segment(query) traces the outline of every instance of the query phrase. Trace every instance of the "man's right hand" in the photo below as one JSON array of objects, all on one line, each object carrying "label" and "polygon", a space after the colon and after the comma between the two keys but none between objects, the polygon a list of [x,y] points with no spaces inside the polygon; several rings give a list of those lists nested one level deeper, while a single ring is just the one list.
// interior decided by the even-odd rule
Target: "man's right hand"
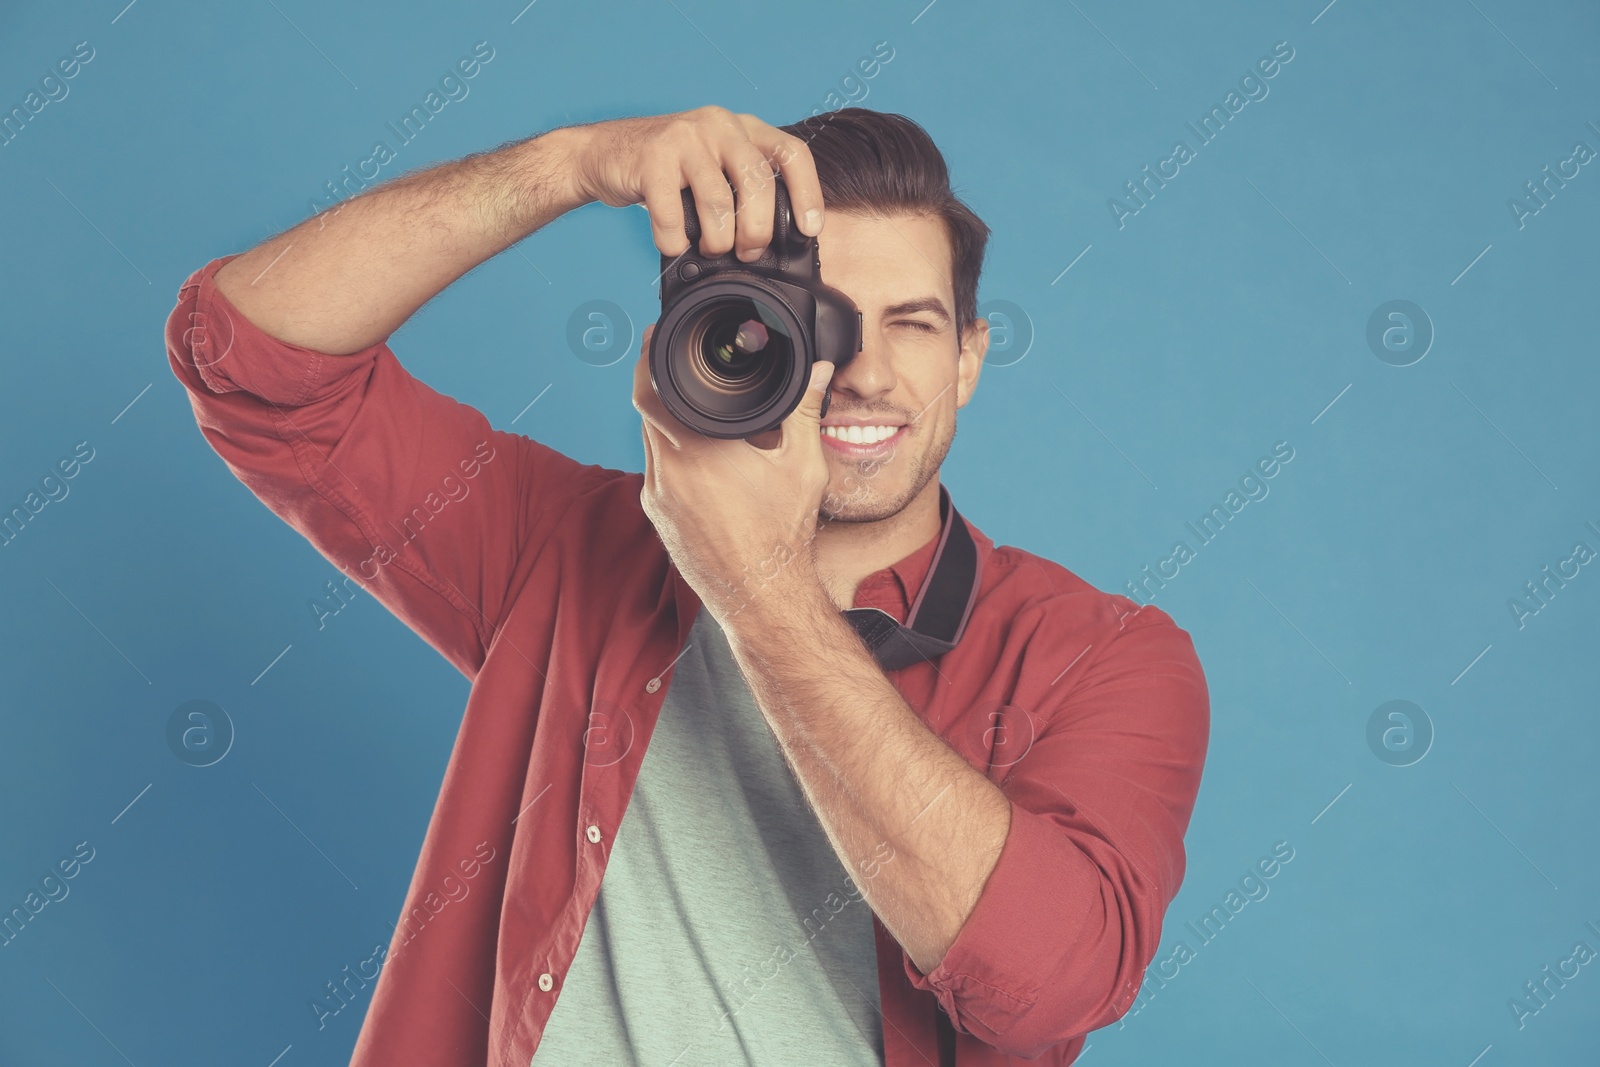
[{"label": "man's right hand", "polygon": [[774,218],[774,172],[783,174],[797,227],[801,232],[814,237],[823,225],[823,197],[810,150],[804,141],[749,114],[736,114],[715,105],[667,115],[613,120],[566,129],[575,136],[570,162],[573,180],[583,197],[617,207],[643,203],[650,217],[655,245],[663,254],[676,257],[688,249],[680,190],[691,188],[701,224],[700,252],[715,257],[737,247],[739,260],[753,262],[771,242]]}]

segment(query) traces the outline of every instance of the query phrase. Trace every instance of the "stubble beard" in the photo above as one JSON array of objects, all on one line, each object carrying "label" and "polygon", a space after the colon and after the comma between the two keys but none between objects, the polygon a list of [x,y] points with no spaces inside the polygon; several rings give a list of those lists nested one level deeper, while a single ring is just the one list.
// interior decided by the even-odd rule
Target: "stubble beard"
[{"label": "stubble beard", "polygon": [[938,472],[953,442],[956,429],[953,421],[948,433],[928,450],[908,460],[910,467],[909,485],[905,491],[889,499],[882,499],[882,487],[885,479],[901,459],[903,450],[896,448],[886,459],[857,461],[851,464],[852,470],[845,478],[846,486],[837,490],[831,485],[824,495],[819,514],[819,527],[829,523],[866,524],[890,519],[899,514],[916,499]]}]

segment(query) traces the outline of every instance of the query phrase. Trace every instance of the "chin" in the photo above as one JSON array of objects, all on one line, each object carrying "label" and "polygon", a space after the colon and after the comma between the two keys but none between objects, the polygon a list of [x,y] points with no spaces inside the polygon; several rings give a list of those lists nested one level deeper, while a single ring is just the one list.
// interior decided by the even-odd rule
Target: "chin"
[{"label": "chin", "polygon": [[[938,470],[924,466],[925,456],[915,456],[910,450],[900,449],[877,461],[856,461],[830,451],[829,463],[833,473],[825,492],[821,512],[824,520],[848,523],[871,523],[891,518],[901,513],[912,503]],[[829,502],[836,502],[839,511],[831,512],[826,508]]]},{"label": "chin", "polygon": [[[858,482],[852,493],[850,482],[842,486],[830,483],[820,513],[829,521],[852,523],[876,522],[896,515],[909,503],[909,496],[901,488],[868,483],[863,489]],[[838,501],[838,511],[830,512],[826,505],[831,501]]]}]

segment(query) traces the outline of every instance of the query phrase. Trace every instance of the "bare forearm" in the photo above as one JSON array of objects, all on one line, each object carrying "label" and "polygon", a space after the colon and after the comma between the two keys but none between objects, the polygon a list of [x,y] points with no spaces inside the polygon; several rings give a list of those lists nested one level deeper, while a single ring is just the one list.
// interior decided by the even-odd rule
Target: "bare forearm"
[{"label": "bare forearm", "polygon": [[569,152],[578,131],[562,129],[387,181],[272,238],[221,267],[214,281],[223,294],[258,327],[281,340],[332,355],[352,354],[390,335],[421,306],[473,268],[564,213],[588,202],[574,177]]},{"label": "bare forearm", "polygon": [[737,661],[832,844],[878,917],[925,974],[937,966],[973,909],[998,859],[1010,826],[1010,803],[1000,790],[925,726],[860,644],[856,634],[820,590],[782,597],[783,612],[741,612],[727,634]]}]

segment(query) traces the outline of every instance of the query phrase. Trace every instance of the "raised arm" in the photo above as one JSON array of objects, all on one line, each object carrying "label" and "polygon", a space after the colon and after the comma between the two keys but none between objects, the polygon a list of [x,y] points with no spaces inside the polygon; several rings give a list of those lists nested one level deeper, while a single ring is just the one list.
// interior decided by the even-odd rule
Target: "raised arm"
[{"label": "raised arm", "polygon": [[[618,120],[564,128],[395,179],[317,215],[230,261],[216,273],[216,286],[251,322],[277,339],[330,355],[354,354],[387,337],[430,299],[470,270],[570,210],[596,200],[612,206],[646,204],[659,250],[675,256],[687,248],[679,192],[692,186],[702,214],[702,251],[716,256],[737,245],[753,261],[770,240],[772,228],[772,169],[781,169],[793,193],[797,225],[813,235],[821,227],[821,192],[804,143],[751,116],[708,107],[677,114]],[[750,209],[735,212],[727,181],[733,181]]]},{"label": "raised arm", "polygon": [[[192,274],[180,290],[165,333],[169,364],[186,389],[202,434],[239,480],[345,575],[375,597],[469,677],[475,676],[516,593],[577,495],[624,473],[580,463],[529,437],[494,429],[482,413],[432,389],[406,371],[386,343],[396,327],[455,279],[564,212],[595,199],[615,207],[645,203],[658,249],[674,256],[686,248],[680,189],[694,188],[708,255],[766,245],[772,227],[772,169],[782,169],[804,228],[820,228],[821,194],[804,144],[752,117],[703,107],[683,114],[614,120],[555,131],[388,181],[244,252],[212,261]],[[738,183],[743,210],[733,212],[729,180]]]},{"label": "raised arm", "polygon": [[216,287],[254,324],[277,339],[330,355],[355,354],[388,337],[420,307],[473,268],[556,218],[592,200],[580,191],[572,149],[593,135],[584,128],[564,128],[394,179],[317,215],[228,262],[216,273]]}]

